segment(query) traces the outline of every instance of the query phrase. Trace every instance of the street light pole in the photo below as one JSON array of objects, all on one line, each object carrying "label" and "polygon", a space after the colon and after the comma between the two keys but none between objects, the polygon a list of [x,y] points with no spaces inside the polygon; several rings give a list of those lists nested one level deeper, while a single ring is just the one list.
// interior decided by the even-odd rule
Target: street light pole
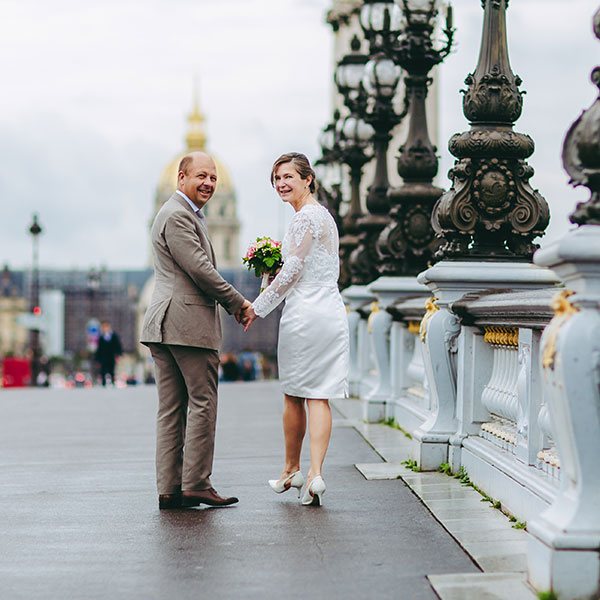
[{"label": "street light pole", "polygon": [[364,165],[371,160],[373,155],[366,150],[374,138],[375,130],[366,120],[368,98],[363,81],[369,57],[360,52],[361,43],[358,37],[354,36],[351,41],[351,52],[344,56],[337,66],[335,73],[335,81],[339,92],[342,96],[350,114],[342,119],[338,117],[335,140],[339,160],[348,166],[350,171],[350,201],[348,210],[343,219],[343,235],[340,240],[340,287],[345,288],[352,283],[351,257],[359,244],[359,222],[362,217],[360,190]]},{"label": "street light pole", "polygon": [[431,81],[429,72],[448,55],[452,47],[453,34],[451,5],[447,8],[445,29],[446,43],[441,49],[435,48],[432,39],[437,11],[436,0],[401,0],[405,22],[403,31],[398,38],[389,40],[384,49],[406,72],[405,83],[406,98],[409,106],[409,132],[406,141],[400,150],[397,166],[398,173],[403,179],[403,185],[389,191],[388,196],[392,208],[390,212],[391,222],[382,232],[378,240],[378,247],[381,257],[379,271],[381,275],[396,276],[415,276],[427,267],[441,242],[436,236],[430,220],[435,203],[444,191],[432,183],[438,169],[437,150],[429,138],[425,103]]},{"label": "street light pole", "polygon": [[[39,314],[40,309],[39,260],[38,237],[43,231],[37,220],[37,214],[33,214],[33,222],[29,229],[29,231],[32,236],[33,247],[32,268],[32,274],[30,308],[31,314]],[[39,329],[32,329],[30,332],[30,347],[32,355],[31,364],[31,386],[37,386],[38,377],[40,372],[40,360],[41,356],[40,337],[40,333]]]},{"label": "street light pole", "polygon": [[368,212],[357,220],[359,233],[358,246],[351,252],[350,263],[353,284],[364,285],[374,280],[378,274],[377,265],[380,259],[377,248],[377,240],[381,232],[389,222],[389,203],[387,196],[389,185],[387,166],[387,151],[394,127],[401,122],[407,112],[406,106],[400,115],[395,112],[393,102],[396,90],[401,74],[400,67],[384,53],[383,49],[389,40],[398,36],[402,20],[400,8],[392,1],[365,0],[360,16],[360,23],[366,37],[369,41],[371,58],[365,66],[364,86],[369,94],[368,106],[361,116],[374,130],[372,138],[375,158],[375,175],[367,193],[366,207]]},{"label": "street light pole", "polygon": [[484,11],[484,21],[479,59],[475,71],[467,76],[463,102],[463,111],[471,126],[469,131],[454,135],[449,142],[449,150],[457,159],[449,175],[453,183],[451,188],[441,196],[434,209],[433,222],[444,242],[436,254],[436,258],[468,260],[515,260],[530,261],[537,245],[532,242],[537,237],[543,235],[549,222],[549,210],[546,200],[528,183],[534,171],[525,160],[534,152],[534,142],[528,135],[515,132],[512,127],[522,112],[521,79],[512,72],[508,54],[506,19],[508,0],[482,0]]}]

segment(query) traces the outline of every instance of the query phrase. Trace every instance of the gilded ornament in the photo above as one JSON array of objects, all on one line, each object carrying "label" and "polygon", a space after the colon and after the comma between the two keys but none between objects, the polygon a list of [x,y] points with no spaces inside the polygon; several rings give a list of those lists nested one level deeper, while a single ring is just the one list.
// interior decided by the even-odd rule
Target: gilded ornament
[{"label": "gilded ornament", "polygon": [[549,368],[554,369],[556,349],[556,343],[560,329],[575,313],[579,312],[579,309],[569,302],[568,297],[575,293],[570,290],[562,290],[553,297],[550,306],[554,312],[554,316],[545,330],[545,339],[544,346],[542,350],[542,365],[544,369]]},{"label": "gilded ornament", "polygon": [[484,328],[484,342],[494,345],[516,347],[518,346],[518,328],[512,327],[489,326]]},{"label": "gilded ornament", "polygon": [[377,301],[374,301],[371,306],[371,312],[368,318],[368,333],[372,335],[372,321],[376,313],[380,311],[379,305]]},{"label": "gilded ornament", "polygon": [[407,325],[407,331],[412,334],[417,335],[419,334],[421,325],[421,322],[417,321],[409,321]]},{"label": "gilded ornament", "polygon": [[426,341],[427,323],[436,312],[440,310],[438,306],[434,303],[438,298],[432,297],[426,300],[425,305],[426,312],[420,324],[420,338],[423,343]]}]

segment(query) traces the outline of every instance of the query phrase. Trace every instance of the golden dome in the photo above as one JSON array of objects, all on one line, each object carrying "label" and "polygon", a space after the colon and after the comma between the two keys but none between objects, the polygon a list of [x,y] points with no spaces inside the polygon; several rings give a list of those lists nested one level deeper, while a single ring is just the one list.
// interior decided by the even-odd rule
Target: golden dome
[{"label": "golden dome", "polygon": [[[155,215],[162,205],[175,191],[177,187],[178,167],[183,156],[193,151],[206,151],[206,143],[207,137],[204,123],[206,117],[199,111],[197,99],[195,100],[193,109],[187,120],[189,124],[186,136],[186,150],[179,154],[168,163],[164,169],[158,182],[155,209]],[[216,164],[218,177],[217,186],[210,206],[219,205],[221,200],[225,201],[235,196],[233,183],[228,170],[220,159],[211,154]]]},{"label": "golden dome", "polygon": [[[218,180],[215,192],[209,204],[204,207],[206,222],[220,266],[228,268],[234,268],[239,267],[239,235],[240,223],[237,217],[235,191],[231,177],[225,165],[217,158],[213,156],[217,169]],[[199,110],[195,100],[193,109],[188,118],[188,130],[186,136],[186,150],[173,158],[165,167],[160,177],[156,192],[153,216],[149,224],[151,228],[155,217],[162,206],[173,194],[177,190],[178,167],[183,156],[193,151],[206,151],[206,142],[205,117]]]}]

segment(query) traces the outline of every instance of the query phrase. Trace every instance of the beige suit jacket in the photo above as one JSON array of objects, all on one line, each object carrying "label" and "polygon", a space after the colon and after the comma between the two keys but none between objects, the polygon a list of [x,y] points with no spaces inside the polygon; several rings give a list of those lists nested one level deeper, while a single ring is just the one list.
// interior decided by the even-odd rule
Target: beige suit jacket
[{"label": "beige suit jacket", "polygon": [[155,275],[155,285],[150,304],[146,312],[142,327],[141,344],[156,343],[189,346],[220,350],[222,334],[217,303],[221,304],[230,314],[236,312],[243,304],[245,298],[218,273],[213,249],[200,221],[184,198],[176,193],[160,208],[152,227],[151,235]]}]

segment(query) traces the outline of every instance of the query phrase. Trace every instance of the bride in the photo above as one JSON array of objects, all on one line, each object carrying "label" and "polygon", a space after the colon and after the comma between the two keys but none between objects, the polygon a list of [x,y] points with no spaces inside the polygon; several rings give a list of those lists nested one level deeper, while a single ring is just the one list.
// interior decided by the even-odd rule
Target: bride
[{"label": "bride", "polygon": [[348,396],[349,338],[346,311],[337,287],[339,273],[338,232],[332,216],[314,197],[316,190],[315,174],[306,156],[299,153],[287,153],[276,160],[271,171],[271,183],[283,201],[289,203],[296,211],[282,243],[283,267],[273,281],[245,312],[245,332],[257,317],[265,317],[285,299],[286,303],[280,320],[278,351],[279,376],[284,396],[283,426],[285,441],[285,465],[280,479],[268,481],[277,494],[296,487],[299,498],[305,481],[300,469],[300,455],[306,428],[305,400],[308,411],[308,425],[310,441],[310,464],[302,504],[320,506],[326,487],[322,475],[322,466],[329,443],[332,423],[329,399]]}]

